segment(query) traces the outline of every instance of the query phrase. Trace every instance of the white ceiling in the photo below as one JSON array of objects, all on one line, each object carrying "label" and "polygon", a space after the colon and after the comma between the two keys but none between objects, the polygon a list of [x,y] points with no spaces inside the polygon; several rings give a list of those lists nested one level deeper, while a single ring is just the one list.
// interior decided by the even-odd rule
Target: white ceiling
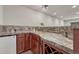
[{"label": "white ceiling", "polygon": [[26,5],[23,7],[28,7],[34,10],[41,11],[42,11],[44,12],[45,11],[45,12],[51,14],[49,15],[56,16],[57,17],[65,20],[75,18],[79,18],[79,4],[76,8],[72,8],[73,5],[48,5],[48,9],[47,10],[44,10],[44,11],[43,10],[42,5]]}]

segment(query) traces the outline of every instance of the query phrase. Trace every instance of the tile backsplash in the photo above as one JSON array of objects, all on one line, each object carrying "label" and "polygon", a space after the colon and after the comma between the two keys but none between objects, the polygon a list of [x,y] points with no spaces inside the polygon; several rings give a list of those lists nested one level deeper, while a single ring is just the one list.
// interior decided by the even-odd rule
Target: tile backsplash
[{"label": "tile backsplash", "polygon": [[63,27],[65,26],[61,27],[39,27],[29,26],[31,27],[27,26],[14,26],[10,25],[6,25],[4,26],[0,26],[0,32],[7,32],[11,33],[21,31],[37,31],[48,32],[53,33],[62,34],[62,35],[71,39],[73,39],[73,32],[71,27]]},{"label": "tile backsplash", "polygon": [[4,26],[0,26],[0,32],[11,32],[24,31],[32,31],[34,29],[32,27],[24,26],[15,26],[8,25]]},{"label": "tile backsplash", "polygon": [[62,27],[35,27],[36,32],[37,31],[48,32],[53,33],[62,34],[62,35],[71,39],[73,39],[73,32],[71,27],[64,26]]}]

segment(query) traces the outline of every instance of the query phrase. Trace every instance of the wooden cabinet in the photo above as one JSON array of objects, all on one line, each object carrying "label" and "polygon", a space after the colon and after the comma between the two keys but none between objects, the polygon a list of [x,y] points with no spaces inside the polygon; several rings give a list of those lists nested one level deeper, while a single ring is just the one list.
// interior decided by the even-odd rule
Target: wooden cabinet
[{"label": "wooden cabinet", "polygon": [[39,45],[40,50],[40,54],[43,54],[43,41],[41,37],[40,42],[40,47]]},{"label": "wooden cabinet", "polygon": [[22,53],[24,51],[25,47],[25,34],[20,34],[16,35],[16,47],[17,53]]},{"label": "wooden cabinet", "polygon": [[76,29],[73,29],[73,38],[74,36],[73,41],[73,43],[74,47],[73,45],[74,53],[79,53],[79,29],[78,28],[74,28]]},{"label": "wooden cabinet", "polygon": [[22,33],[24,34],[18,34],[16,37],[17,51],[17,53],[20,53],[25,52],[29,50],[33,51],[32,52],[32,53],[37,54],[64,54],[65,53],[66,55],[66,52],[61,49],[60,49],[57,47],[53,45],[49,42],[46,40],[42,39],[39,35],[32,33],[24,33],[26,34]]},{"label": "wooden cabinet", "polygon": [[40,37],[38,35],[31,33],[30,32],[31,44],[31,51],[35,54],[39,54],[40,52]]},{"label": "wooden cabinet", "polygon": [[30,44],[29,33],[24,33],[16,35],[16,49],[17,47],[16,51],[17,49],[17,53],[21,53],[30,49]]},{"label": "wooden cabinet", "polygon": [[31,46],[30,45],[30,35],[31,34],[27,33],[25,35],[25,51],[30,50]]},{"label": "wooden cabinet", "polygon": [[[31,50],[34,53],[36,54],[42,53],[42,50],[41,49],[42,49],[42,46],[41,45],[42,42],[40,42],[40,37],[37,35],[32,33],[26,33],[26,34],[23,33],[23,34],[18,34],[18,35],[16,35],[17,53],[21,53],[28,50]],[[41,47],[41,48],[40,48]],[[41,52],[40,52],[41,51]]]}]

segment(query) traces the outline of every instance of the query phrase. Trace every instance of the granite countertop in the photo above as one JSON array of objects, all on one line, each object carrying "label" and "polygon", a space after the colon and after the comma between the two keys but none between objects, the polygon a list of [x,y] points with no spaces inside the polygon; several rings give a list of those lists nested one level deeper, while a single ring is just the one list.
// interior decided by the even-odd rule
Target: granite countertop
[{"label": "granite countertop", "polygon": [[[28,32],[34,33],[40,35],[40,37],[41,37],[45,40],[46,40],[57,43],[58,45],[66,47],[70,49],[70,50],[68,51],[73,50],[73,40],[70,40],[70,39],[63,36],[59,34],[46,32],[41,32],[35,31],[37,32],[33,31],[20,31],[11,33],[7,32],[4,32],[0,33],[0,37],[10,36],[15,35],[22,33],[30,33]],[[70,53],[71,53],[71,52],[70,51]]]},{"label": "granite countertop", "polygon": [[0,37],[11,36],[23,33],[27,33],[32,31],[18,31],[16,32],[0,32]]},{"label": "granite countertop", "polygon": [[45,33],[41,32],[34,32],[39,35],[43,38],[47,40],[59,43],[60,45],[64,45],[69,48],[72,49],[73,49],[73,40],[70,40],[70,39],[63,36],[59,34],[53,33],[43,32]]},{"label": "granite countertop", "polygon": [[19,34],[19,32],[17,33],[11,33],[5,32],[1,32],[0,35],[0,37],[11,36]]},{"label": "granite countertop", "polygon": [[60,34],[53,33],[43,32],[45,33],[41,32],[34,32],[39,35],[46,40],[49,40],[47,41],[58,43],[55,45],[60,46],[61,46],[62,49],[63,47],[68,49],[66,50],[71,53],[73,53],[73,40],[69,40],[71,39],[65,37]]}]

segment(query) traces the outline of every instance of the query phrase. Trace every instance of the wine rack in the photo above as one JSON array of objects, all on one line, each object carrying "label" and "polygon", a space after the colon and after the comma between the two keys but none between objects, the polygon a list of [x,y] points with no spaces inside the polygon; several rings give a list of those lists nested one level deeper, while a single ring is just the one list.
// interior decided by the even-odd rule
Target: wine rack
[{"label": "wine rack", "polygon": [[62,54],[67,53],[63,51],[54,46],[52,46],[48,44],[44,44],[44,50],[45,48],[44,53],[47,54]]}]

